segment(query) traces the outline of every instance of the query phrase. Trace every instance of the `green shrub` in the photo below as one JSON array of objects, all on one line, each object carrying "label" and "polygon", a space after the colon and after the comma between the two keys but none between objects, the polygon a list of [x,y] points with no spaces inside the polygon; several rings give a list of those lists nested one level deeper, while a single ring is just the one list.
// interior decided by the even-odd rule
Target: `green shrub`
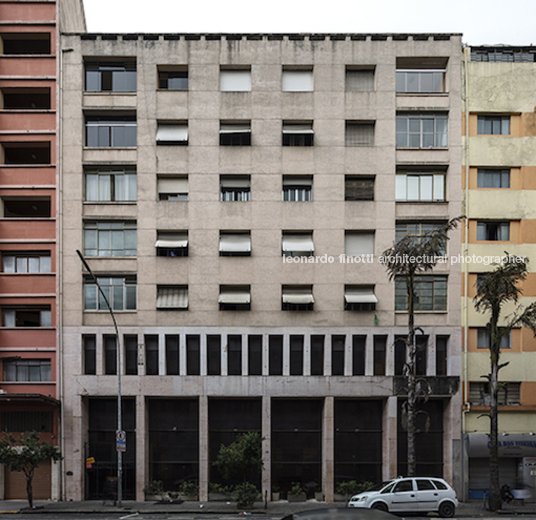
[{"label": "green shrub", "polygon": [[190,496],[197,496],[199,491],[199,487],[197,483],[196,482],[188,481],[184,481],[180,486],[180,491],[183,495]]},{"label": "green shrub", "polygon": [[296,495],[302,494],[304,492],[300,484],[295,482],[289,492],[289,494]]},{"label": "green shrub", "polygon": [[336,494],[345,495],[351,496],[365,491],[373,485],[373,483],[369,481],[358,483],[354,480],[349,481],[345,481],[338,483],[335,490]]},{"label": "green shrub", "polygon": [[163,482],[159,480],[153,480],[152,482],[148,484],[143,488],[143,492],[147,495],[154,495],[159,496],[162,498],[165,492],[163,486]]},{"label": "green shrub", "polygon": [[234,492],[235,498],[239,506],[245,506],[254,503],[258,496],[259,492],[256,486],[248,482],[244,482],[236,486]]}]

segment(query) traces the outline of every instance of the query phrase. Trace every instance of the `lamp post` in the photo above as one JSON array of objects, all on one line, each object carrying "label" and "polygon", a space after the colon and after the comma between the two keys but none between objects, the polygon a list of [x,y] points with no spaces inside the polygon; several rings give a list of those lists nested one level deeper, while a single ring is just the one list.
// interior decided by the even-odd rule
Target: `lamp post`
[{"label": "lamp post", "polygon": [[[114,314],[109,302],[98,281],[81,252],[77,249],[76,251],[84,266],[92,278],[105,302],[112,318],[116,336],[117,362],[117,381],[118,385],[117,392],[117,428],[116,437],[122,430],[122,413],[121,390],[121,343],[118,328]],[[117,503],[118,507],[122,507],[122,475],[123,471],[122,464],[122,452],[117,448]]]}]

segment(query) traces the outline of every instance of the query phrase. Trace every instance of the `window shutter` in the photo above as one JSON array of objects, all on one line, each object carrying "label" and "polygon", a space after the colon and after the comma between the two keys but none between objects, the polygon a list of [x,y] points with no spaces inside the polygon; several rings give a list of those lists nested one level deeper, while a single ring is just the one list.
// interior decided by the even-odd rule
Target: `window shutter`
[{"label": "window shutter", "polygon": [[346,70],[346,91],[351,92],[368,92],[374,90],[374,70]]},{"label": "window shutter", "polygon": [[354,200],[374,200],[374,178],[367,178],[352,177],[346,178],[345,185],[345,200],[349,201]]},{"label": "window shutter", "polygon": [[347,123],[346,127],[345,144],[347,146],[374,146],[374,124],[370,123]]},{"label": "window shutter", "polygon": [[284,70],[282,76],[282,91],[313,91],[313,70]]},{"label": "window shutter", "polygon": [[251,70],[220,70],[220,90],[228,92],[238,92],[251,91]]}]

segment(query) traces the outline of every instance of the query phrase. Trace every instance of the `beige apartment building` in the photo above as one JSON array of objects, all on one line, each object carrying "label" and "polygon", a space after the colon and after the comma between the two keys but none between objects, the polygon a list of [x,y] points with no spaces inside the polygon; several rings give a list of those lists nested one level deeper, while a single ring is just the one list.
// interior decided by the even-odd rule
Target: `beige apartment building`
[{"label": "beige apartment building", "polygon": [[[389,282],[379,256],[401,236],[422,234],[462,212],[461,35],[455,34],[66,34],[63,38],[62,119],[62,324],[65,499],[101,499],[106,478],[116,473],[115,449],[117,370],[122,374],[123,426],[127,433],[123,497],[144,500],[143,487],[156,478],[169,490],[188,480],[199,483],[199,500],[208,500],[211,483],[226,483],[213,467],[220,445],[230,443],[240,432],[257,431],[262,437],[264,468],[258,484],[264,496],[278,486],[284,498],[294,482],[332,502],[336,485],[345,480],[376,481],[405,473],[405,434],[399,406],[404,397],[402,370],[406,352],[397,337],[407,332],[406,300],[402,285]],[[433,393],[424,407],[430,422],[425,441],[418,442],[419,474],[442,476],[461,489],[461,267],[448,261],[418,280],[419,374],[429,380]],[[75,252],[82,251],[108,297],[119,325],[121,362],[118,368],[115,332],[105,303]],[[461,230],[455,230],[448,244],[448,256],[461,254]]]},{"label": "beige apartment building", "polygon": [[[464,170],[463,181],[467,220],[464,239],[464,252],[473,260],[464,266],[463,305],[464,339],[464,415],[463,428],[465,440],[464,488],[469,498],[481,498],[489,486],[489,454],[488,443],[489,421],[484,415],[489,408],[489,388],[483,376],[490,373],[489,348],[490,338],[486,326],[490,316],[475,312],[473,301],[479,274],[490,270],[490,261],[507,253],[528,257],[529,261],[529,274],[522,286],[523,295],[519,303],[524,306],[533,302],[536,296],[536,212],[536,121],[535,117],[536,95],[534,89],[536,78],[535,47],[485,46],[464,49],[465,93],[464,116]],[[499,447],[501,484],[508,483],[512,489],[535,488],[536,442],[534,437],[536,430],[536,341],[530,329],[516,328],[502,341],[500,362],[509,364],[498,373],[504,385],[499,392]],[[514,312],[514,305],[504,308],[505,315]]]}]

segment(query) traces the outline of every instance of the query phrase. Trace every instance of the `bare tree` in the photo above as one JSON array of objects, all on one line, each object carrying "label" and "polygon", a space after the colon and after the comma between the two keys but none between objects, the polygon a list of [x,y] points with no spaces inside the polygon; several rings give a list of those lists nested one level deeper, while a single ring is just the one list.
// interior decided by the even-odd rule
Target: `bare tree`
[{"label": "bare tree", "polygon": [[[477,285],[477,294],[474,300],[476,311],[484,313],[491,313],[487,326],[490,338],[490,373],[484,377],[489,381],[490,403],[490,410],[488,415],[490,419],[490,485],[489,506],[492,511],[500,510],[502,504],[500,492],[499,473],[498,435],[498,391],[504,385],[499,382],[499,370],[509,363],[500,364],[500,347],[502,338],[510,333],[514,327],[530,327],[536,336],[536,302],[525,308],[517,304],[522,292],[519,284],[526,279],[528,258],[511,256],[506,251],[503,260],[493,271],[479,274]],[[501,315],[504,305],[512,303],[516,305],[514,312],[503,317]]]},{"label": "bare tree", "polygon": [[404,373],[407,378],[407,400],[404,404],[406,417],[407,431],[407,452],[408,476],[416,475],[416,432],[417,404],[419,397],[419,392],[416,375],[416,349],[415,336],[417,328],[415,326],[415,312],[416,296],[415,287],[416,277],[420,274],[432,271],[437,264],[446,260],[445,255],[449,231],[457,227],[460,218],[455,218],[442,225],[434,227],[430,232],[417,236],[406,236],[384,252],[382,260],[386,267],[390,281],[398,279],[404,279],[407,293],[408,333],[406,339],[406,363],[404,369]]}]

